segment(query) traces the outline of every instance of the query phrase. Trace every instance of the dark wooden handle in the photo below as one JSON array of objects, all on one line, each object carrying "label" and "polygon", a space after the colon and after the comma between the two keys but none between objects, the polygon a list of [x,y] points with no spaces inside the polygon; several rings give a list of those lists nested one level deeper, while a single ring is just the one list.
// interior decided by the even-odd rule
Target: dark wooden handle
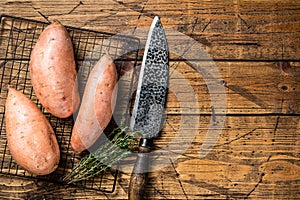
[{"label": "dark wooden handle", "polygon": [[151,151],[151,147],[147,146],[143,146],[143,142],[142,141],[139,148],[139,152],[137,158],[131,177],[130,181],[128,199],[131,200],[138,200],[143,199],[145,188],[147,181],[148,177],[149,161],[149,152]]}]

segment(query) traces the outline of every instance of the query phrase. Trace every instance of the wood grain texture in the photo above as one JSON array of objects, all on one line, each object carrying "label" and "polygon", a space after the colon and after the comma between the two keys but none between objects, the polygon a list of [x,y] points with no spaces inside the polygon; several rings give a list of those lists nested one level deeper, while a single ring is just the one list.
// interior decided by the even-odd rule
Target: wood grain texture
[{"label": "wood grain texture", "polygon": [[[177,114],[182,113],[182,109],[183,105],[190,108],[189,113],[197,114],[198,110],[202,114],[212,114],[211,93],[225,94],[225,100],[227,107],[227,114],[299,114],[299,99],[300,95],[299,86],[299,63],[295,62],[291,63],[269,62],[214,62],[216,71],[220,73],[220,77],[213,78],[204,71],[199,72],[186,62],[180,61],[175,62],[170,62],[170,67],[178,73],[170,72],[170,89],[167,106],[167,114]],[[186,86],[191,86],[196,97],[199,101],[200,110],[194,109],[197,105],[190,99],[186,93]],[[223,90],[219,90],[219,88],[209,90],[206,83],[211,83],[214,85],[224,85]],[[205,62],[198,62],[200,66],[205,66]],[[222,111],[215,109],[216,114]],[[185,102],[178,102],[183,98]]]},{"label": "wood grain texture", "polygon": [[[268,116],[227,116],[222,132],[212,150],[203,158],[199,159],[199,152],[210,123],[210,116],[204,116],[199,119],[201,126],[197,129],[195,138],[189,148],[177,160],[167,159],[167,165],[162,169],[149,174],[149,184],[147,185],[146,196],[150,199],[204,199],[253,198],[260,199],[267,198],[282,199],[299,197],[300,176],[299,169],[299,160],[300,152],[299,143],[300,139],[299,128],[299,118]],[[58,185],[40,181],[33,181],[2,176],[1,194],[3,198],[10,197],[37,197],[49,199],[94,199],[122,199],[127,198],[127,194],[130,174],[120,174],[116,191],[112,194],[103,193]],[[164,147],[170,140],[173,133],[178,131],[174,124],[179,124],[180,116],[173,116],[168,120],[174,123],[167,123],[160,136],[155,142],[156,151],[159,151],[159,147]],[[285,131],[289,129],[290,135]],[[191,129],[187,131],[195,131]]]},{"label": "wood grain texture", "polygon": [[[91,0],[67,0],[63,1],[21,0],[17,1],[3,0],[0,4],[0,13],[40,20],[44,21],[58,19],[65,25],[115,33],[126,31],[131,32],[149,28],[154,15],[159,15],[164,28],[180,32],[195,40],[213,60],[220,77],[213,77],[204,69],[198,74],[193,66],[180,55],[170,52],[170,67],[181,75],[180,77],[171,74],[172,87],[168,97],[166,123],[160,135],[155,141],[155,151],[159,152],[181,132],[195,134],[192,139],[187,135],[181,140],[192,140],[187,149],[176,159],[165,157],[168,166],[149,174],[149,183],[146,189],[146,198],[152,199],[300,199],[300,131],[300,81],[300,2],[292,0],[252,0],[213,1],[209,0],[168,0],[161,2],[157,0],[105,0],[101,1]],[[118,178],[117,188],[113,194],[81,189],[64,185],[0,175],[0,199],[127,199],[130,174],[121,173]],[[224,91],[214,91],[226,95],[226,118],[220,109],[212,107],[210,92],[205,81],[205,77],[210,81],[224,86]],[[185,83],[189,84],[193,90],[200,106],[198,110],[190,95],[185,92]],[[181,44],[181,36],[175,34],[168,37],[170,44]],[[203,157],[198,157],[206,141],[210,141],[211,147],[205,146],[210,151]],[[200,57],[194,61],[200,65],[206,65]],[[209,135],[208,130],[219,130],[216,135]],[[185,100],[180,102],[178,96],[182,96]],[[2,59],[3,45],[0,49]],[[178,149],[182,148],[178,142]]]},{"label": "wood grain texture", "polygon": [[125,30],[132,31],[137,28],[148,28],[154,15],[160,15],[164,27],[181,32],[190,36],[205,46],[206,51],[215,59],[237,60],[293,60],[298,59],[299,46],[300,42],[299,32],[300,16],[299,12],[300,6],[300,2],[291,0],[285,1],[257,1],[235,0],[224,2],[220,0],[214,1],[206,1],[178,0],[174,1],[168,0],[161,3],[153,0],[143,1],[128,1],[106,0],[100,2],[88,0],[86,1],[76,1],[72,0],[64,1],[56,1],[46,2],[37,0],[29,1],[3,1],[0,12],[20,16],[25,16],[34,19],[47,20],[60,19],[63,24],[90,29],[100,30],[115,33],[119,33]]}]

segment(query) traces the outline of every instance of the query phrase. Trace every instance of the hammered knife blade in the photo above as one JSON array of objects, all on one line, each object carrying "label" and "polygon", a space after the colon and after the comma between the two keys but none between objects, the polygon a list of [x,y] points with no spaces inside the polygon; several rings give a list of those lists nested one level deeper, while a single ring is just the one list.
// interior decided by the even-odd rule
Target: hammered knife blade
[{"label": "hammered knife blade", "polygon": [[145,47],[138,83],[136,95],[131,118],[130,123],[130,127],[131,131],[137,131],[142,133],[139,145],[139,151],[135,165],[130,180],[129,195],[129,199],[142,199],[147,181],[147,172],[149,172],[149,156],[152,146],[152,139],[158,135],[163,124],[163,117],[168,89],[169,70],[168,59],[169,54],[168,51],[168,47],[166,37],[159,18],[156,16],[153,21],[149,31]]}]

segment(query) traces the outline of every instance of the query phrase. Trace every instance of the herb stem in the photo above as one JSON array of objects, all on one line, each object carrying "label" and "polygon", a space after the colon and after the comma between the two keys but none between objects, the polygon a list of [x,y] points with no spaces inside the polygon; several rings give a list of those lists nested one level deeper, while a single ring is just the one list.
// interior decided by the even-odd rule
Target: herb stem
[{"label": "herb stem", "polygon": [[138,142],[134,132],[129,132],[127,127],[122,128],[117,128],[108,134],[108,139],[97,149],[81,159],[73,168],[71,172],[66,175],[66,176],[62,179],[68,183],[73,183],[91,178],[98,175],[102,173],[115,164],[119,162],[124,158],[130,154],[130,150],[133,149]]}]

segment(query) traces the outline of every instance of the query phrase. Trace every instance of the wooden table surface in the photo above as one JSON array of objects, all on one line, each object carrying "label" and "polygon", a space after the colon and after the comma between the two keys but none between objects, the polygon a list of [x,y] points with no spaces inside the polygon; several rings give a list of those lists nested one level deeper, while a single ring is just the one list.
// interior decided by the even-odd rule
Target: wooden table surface
[{"label": "wooden table surface", "polygon": [[[167,104],[168,121],[162,131],[162,138],[158,139],[157,145],[165,145],[178,132],[180,123],[188,123],[191,131],[196,131],[195,137],[186,152],[175,160],[170,159],[168,166],[151,173],[145,197],[152,199],[300,199],[300,193],[300,35],[300,0],[215,0],[145,0],[141,1],[133,0],[66,0],[62,1],[24,0],[0,0],[0,13],[44,21],[58,19],[65,25],[114,33],[142,29],[148,29],[154,16],[159,15],[164,27],[178,33],[182,33],[198,42],[212,58],[220,74],[226,97],[226,117],[218,110],[213,111],[210,95],[202,76],[194,70],[186,60],[170,52],[170,66],[182,75],[182,79],[191,85],[199,102],[199,109],[183,109],[175,94],[170,92]],[[120,173],[116,188],[113,194],[59,185],[52,183],[8,176],[0,174],[0,199],[126,199],[130,174]],[[211,123],[221,124],[221,118],[224,122],[221,132],[212,150],[200,159],[199,152]],[[199,121],[181,121],[184,114],[197,118],[200,114]],[[192,101],[187,98],[186,102]]]}]

